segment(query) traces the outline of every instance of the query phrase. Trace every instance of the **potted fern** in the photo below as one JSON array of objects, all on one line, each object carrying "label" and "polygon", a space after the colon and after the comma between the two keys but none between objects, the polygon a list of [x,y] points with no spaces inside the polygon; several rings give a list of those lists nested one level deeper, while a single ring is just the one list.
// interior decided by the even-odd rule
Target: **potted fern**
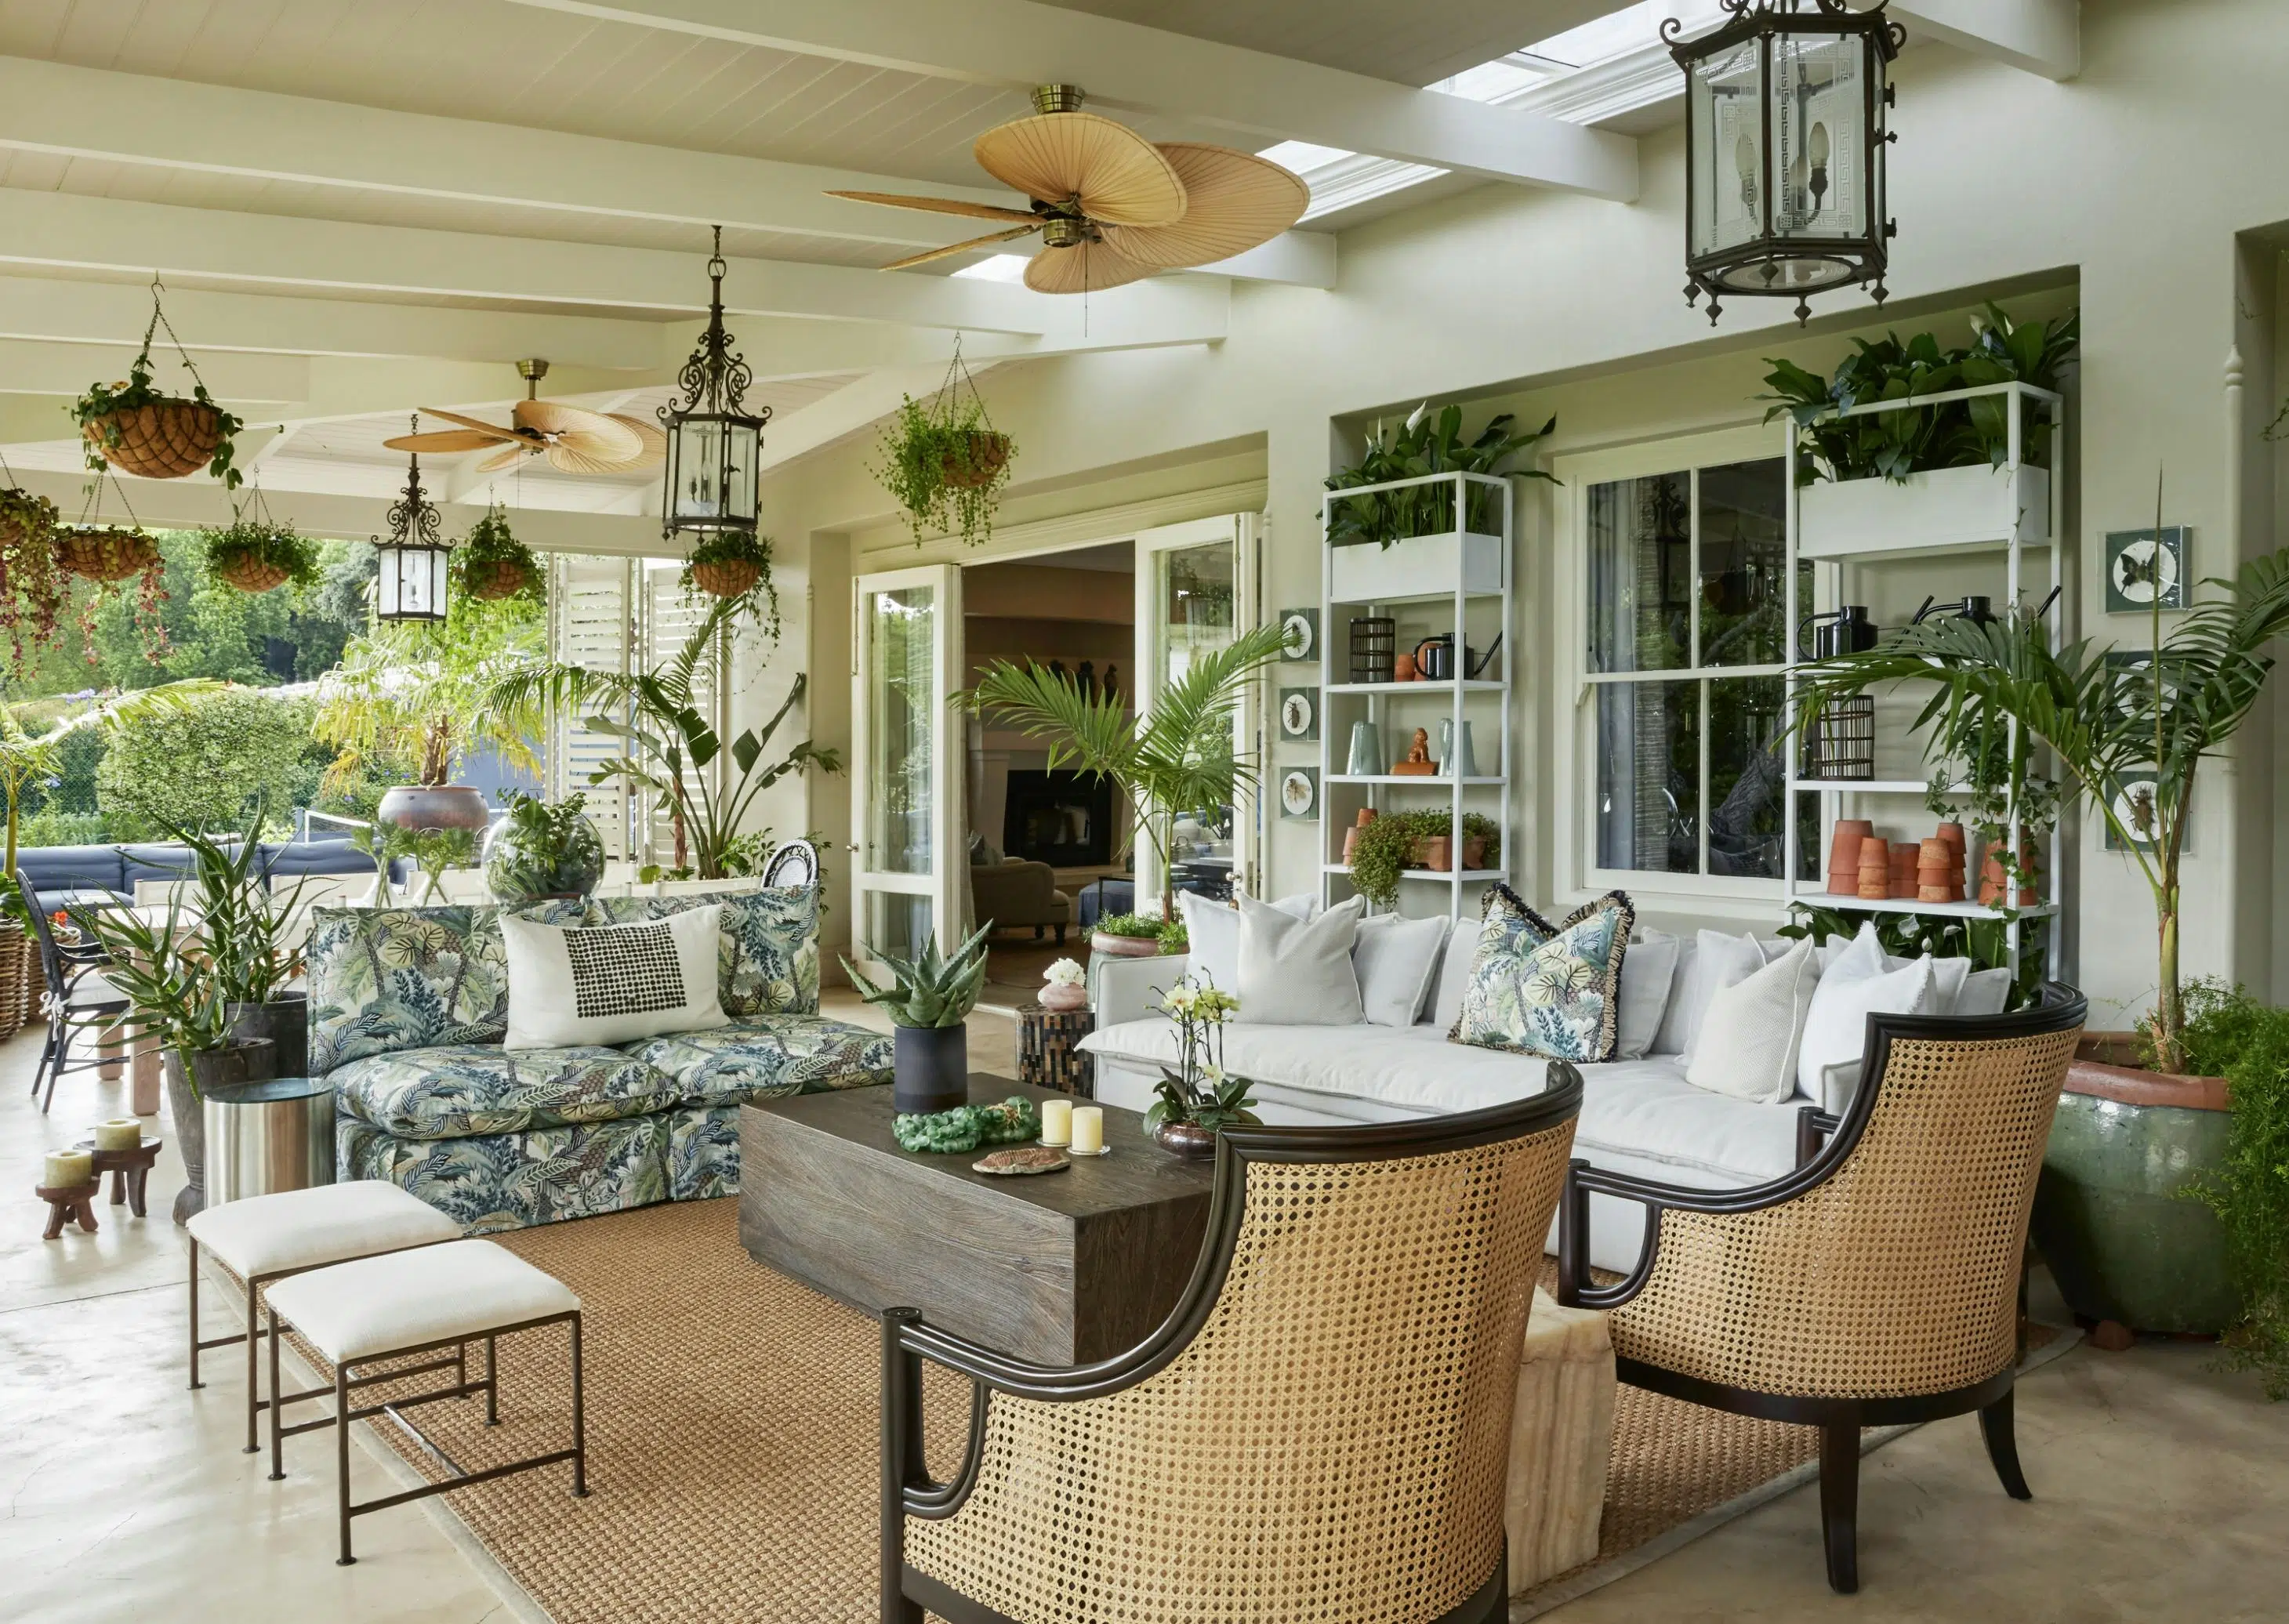
[{"label": "potted fern", "polygon": [[[244,480],[234,463],[235,437],[244,423],[215,402],[164,316],[159,302],[160,286],[155,279],[153,314],[127,380],[92,385],[70,409],[86,443],[88,466],[98,473],[109,469],[152,479],[182,478],[203,469],[235,490]],[[150,352],[154,335],[164,324],[195,387],[189,398],[166,394],[155,386]]]},{"label": "potted fern", "polygon": [[905,512],[918,545],[931,533],[958,535],[965,545],[976,545],[990,537],[998,494],[1007,482],[1016,448],[1009,435],[993,428],[982,399],[961,359],[958,346],[945,385],[927,403],[907,396],[881,442],[876,476]]},{"label": "potted fern", "polygon": [[240,592],[256,595],[286,584],[305,587],[315,584],[319,573],[317,544],[288,525],[278,525],[265,513],[260,519],[235,509],[230,525],[202,529],[208,571]]},{"label": "potted fern", "polygon": [[895,1047],[894,1110],[897,1114],[929,1115],[967,1103],[969,1092],[965,1021],[981,993],[986,971],[986,939],[993,926],[989,920],[948,954],[940,955],[935,933],[912,961],[889,954],[873,954],[892,973],[889,985],[875,985],[842,959],[846,977],[865,1002],[882,1007],[893,1023]]},{"label": "potted fern", "polygon": [[451,567],[453,585],[462,592],[479,600],[494,601],[514,598],[538,602],[541,596],[542,569],[533,552],[513,534],[503,506],[494,503],[454,549]]},{"label": "potted fern", "polygon": [[[1500,536],[1501,507],[1495,477],[1511,471],[1524,478],[1552,479],[1543,470],[1507,470],[1504,465],[1554,432],[1555,418],[1532,434],[1512,434],[1512,414],[1497,414],[1470,441],[1462,437],[1462,407],[1449,402],[1433,416],[1426,401],[1393,430],[1378,424],[1358,462],[1327,478],[1325,487],[1334,492],[1419,478],[1424,482],[1328,502],[1325,541],[1333,549],[1333,597],[1350,601],[1383,601],[1419,592],[1425,582],[1444,583],[1462,573],[1472,590],[1499,590],[1507,545]],[[1461,514],[1456,513],[1456,485],[1464,487]],[[1424,478],[1435,475],[1472,475],[1478,479]]]}]

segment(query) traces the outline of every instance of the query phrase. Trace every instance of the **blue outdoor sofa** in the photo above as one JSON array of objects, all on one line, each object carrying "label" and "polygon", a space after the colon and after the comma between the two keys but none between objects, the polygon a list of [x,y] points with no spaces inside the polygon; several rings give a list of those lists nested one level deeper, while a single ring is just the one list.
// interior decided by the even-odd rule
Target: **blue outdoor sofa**
[{"label": "blue outdoor sofa", "polygon": [[[19,848],[18,867],[37,890],[44,912],[68,906],[99,906],[132,901],[137,880],[180,879],[189,869],[189,849],[172,841],[136,844]],[[265,877],[273,880],[315,874],[372,874],[372,859],[344,840],[263,843],[259,862]]]}]

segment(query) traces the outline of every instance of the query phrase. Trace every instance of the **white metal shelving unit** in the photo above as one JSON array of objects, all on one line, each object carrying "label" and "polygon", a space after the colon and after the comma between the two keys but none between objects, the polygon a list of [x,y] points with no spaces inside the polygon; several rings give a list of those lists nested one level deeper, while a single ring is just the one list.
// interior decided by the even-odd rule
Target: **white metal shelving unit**
[{"label": "white metal shelving unit", "polygon": [[[1882,491],[1823,486],[1825,531],[1806,546],[1803,510],[1806,490],[1798,485],[1798,432],[1792,420],[1783,425],[1787,510],[1786,626],[1791,668],[1783,676],[1788,716],[1795,715],[1796,664],[1808,657],[1797,641],[1806,609],[1798,601],[1798,564],[1808,560],[1824,577],[1815,588],[1815,603],[1828,609],[1849,601],[1854,569],[1863,563],[2000,552],[2006,556],[2006,609],[2025,601],[2029,552],[2048,554],[2048,590],[2062,585],[2063,560],[2061,535],[2065,402],[2056,393],[2015,381],[1854,407],[1846,417],[1926,407],[1982,396],[2004,396],[2007,413],[2006,460],[2000,468],[1950,469],[1921,476],[1926,523],[1899,528],[1881,522]],[[1949,903],[1866,899],[1826,890],[1824,875],[1802,880],[1797,815],[1799,794],[1819,797],[1819,857],[1824,862],[1835,824],[1849,802],[1875,801],[1864,814],[1879,822],[1887,800],[1897,821],[1897,798],[1913,797],[1919,814],[1928,785],[1924,780],[1852,780],[1804,777],[1801,739],[1792,737],[1786,753],[1783,899],[1849,914],[1908,913],[1974,920],[2006,920],[2011,967],[2019,967],[2023,932],[2031,922],[2045,929],[2047,974],[2059,973],[2061,832],[2053,832],[2040,868],[2038,903],[2011,909],[1969,900]],[[2051,453],[2047,468],[2026,461],[2029,404],[2038,403],[2050,412]],[[2060,647],[2066,609],[2055,605],[2046,623],[2052,649]],[[1981,854],[1972,853],[1966,883],[1975,890]],[[2022,836],[2014,806],[2009,836],[2014,848]]]},{"label": "white metal shelving unit", "polygon": [[[1510,880],[1512,870],[1512,704],[1516,648],[1513,623],[1514,496],[1508,478],[1457,472],[1359,487],[1323,496],[1322,534],[1333,502],[1412,487],[1453,485],[1455,529],[1394,543],[1392,551],[1422,540],[1443,555],[1443,568],[1424,569],[1418,590],[1338,597],[1336,547],[1322,546],[1322,668],[1328,677],[1349,672],[1351,615],[1383,614],[1402,606],[1451,605],[1455,674],[1444,681],[1364,682],[1322,681],[1320,718],[1321,903],[1331,903],[1350,871],[1341,859],[1344,836],[1361,803],[1383,812],[1402,809],[1391,792],[1396,788],[1440,792],[1450,808],[1451,872],[1408,869],[1401,877],[1408,887],[1445,886],[1449,919],[1460,917],[1466,887]],[[1474,763],[1483,771],[1472,776],[1346,774],[1352,723],[1375,721],[1388,752],[1396,752],[1392,728],[1424,728],[1434,735],[1440,720],[1449,721],[1458,750],[1464,722],[1495,722],[1492,741],[1482,724],[1472,729]],[[1496,676],[1472,677],[1467,672],[1471,608],[1498,603]],[[1464,870],[1463,814],[1487,811],[1502,833],[1500,866]],[[1468,531],[1469,491],[1474,485],[1493,493],[1500,517],[1498,535]],[[1338,807],[1336,786],[1358,786],[1364,794]],[[1491,743],[1495,771],[1485,773]]]}]

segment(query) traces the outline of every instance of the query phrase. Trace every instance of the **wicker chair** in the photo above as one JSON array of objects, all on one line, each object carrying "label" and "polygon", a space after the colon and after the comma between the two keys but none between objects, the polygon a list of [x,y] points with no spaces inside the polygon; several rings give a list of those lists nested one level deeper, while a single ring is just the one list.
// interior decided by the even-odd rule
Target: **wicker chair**
[{"label": "wicker chair", "polygon": [[[2014,1015],[1964,1018],[1872,1015],[1862,1086],[1840,1118],[1807,1108],[1801,1118],[1800,1166],[1786,1177],[1748,1190],[1713,1191],[1664,1186],[1573,1163],[1560,1209],[1559,1301],[1608,1310],[1621,1381],[1717,1409],[1821,1428],[1821,1506],[1829,1581],[1838,1593],[1855,1591],[1857,1484],[1861,1428],[1926,1421],[1977,1410],[1989,1457],[2007,1494],[2031,1498],[2016,1455],[2012,1406],[2028,1217],[2055,1105],[2087,1008],[2080,993],[2049,983],[2036,1005]],[[1649,1208],[1645,1248],[1631,1275],[1614,1286],[1592,1287],[1588,1271],[1591,1192],[1635,1198]]]},{"label": "wicker chair", "polygon": [[[1168,1320],[1129,1354],[1075,1370],[1036,1368],[948,1336],[905,1308],[885,1312],[881,1617],[887,1624],[920,1624],[925,1610],[953,1624],[1053,1624],[1104,1620],[1268,1624],[1479,1624],[1504,1612],[1503,1509],[1511,1416],[1526,1311],[1580,1109],[1580,1076],[1553,1062],[1547,1092],[1513,1106],[1366,1128],[1229,1129],[1221,1137],[1208,1235],[1197,1270]],[[921,1454],[921,1363],[927,1358],[970,1377],[974,1389],[966,1459],[947,1483],[930,1481]]]}]

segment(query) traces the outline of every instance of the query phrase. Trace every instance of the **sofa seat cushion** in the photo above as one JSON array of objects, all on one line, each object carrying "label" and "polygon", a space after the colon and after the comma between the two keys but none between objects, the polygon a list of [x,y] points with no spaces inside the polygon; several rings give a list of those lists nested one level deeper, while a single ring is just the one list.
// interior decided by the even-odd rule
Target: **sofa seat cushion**
[{"label": "sofa seat cushion", "polygon": [[[1735,1189],[1779,1177],[1793,1166],[1798,1104],[1763,1105],[1711,1093],[1686,1083],[1679,1056],[1650,1055],[1639,1060],[1580,1066],[1585,1096],[1575,1132],[1575,1154],[1603,1168],[1698,1188]],[[1261,1082],[1320,1095],[1361,1097],[1408,1114],[1440,1114],[1487,1108],[1534,1095],[1543,1087],[1547,1062],[1538,1057],[1450,1043],[1433,1023],[1408,1027],[1225,1027],[1225,1068]],[[1163,1017],[1113,1025],[1084,1039],[1083,1047],[1109,1060],[1147,1068],[1175,1064],[1179,1052],[1176,1027]]]},{"label": "sofa seat cushion", "polygon": [[682,1098],[678,1085],[662,1071],[617,1048],[586,1046],[507,1050],[496,1044],[448,1044],[367,1056],[331,1071],[339,1110],[403,1139],[441,1139],[521,1132],[530,1128],[595,1123],[664,1111]]},{"label": "sofa seat cushion", "polygon": [[718,1028],[641,1039],[621,1046],[625,1054],[671,1079],[680,1104],[724,1105],[889,1082],[894,1066],[893,1038],[841,1021],[810,1015],[760,1015]]}]

